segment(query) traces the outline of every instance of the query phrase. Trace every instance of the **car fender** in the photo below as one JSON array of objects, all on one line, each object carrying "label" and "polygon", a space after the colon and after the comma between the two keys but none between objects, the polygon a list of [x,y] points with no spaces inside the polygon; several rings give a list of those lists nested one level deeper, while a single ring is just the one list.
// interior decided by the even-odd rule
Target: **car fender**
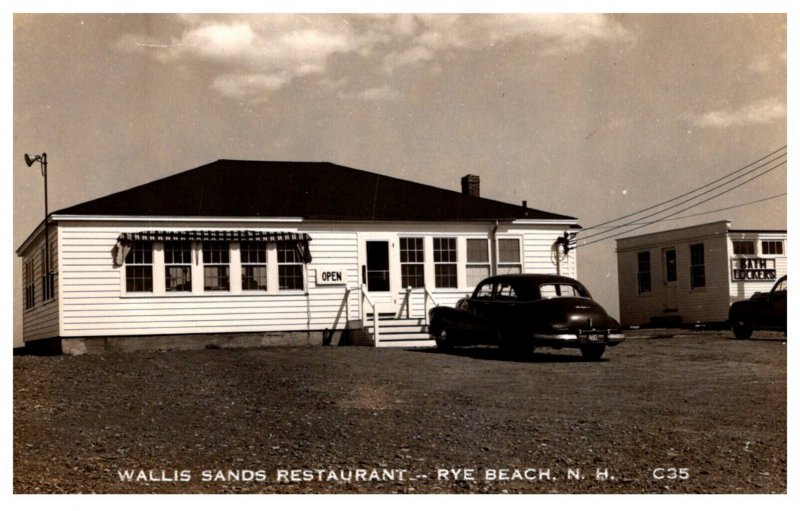
[{"label": "car fender", "polygon": [[433,333],[439,332],[444,328],[459,329],[457,330],[474,328],[477,321],[477,317],[469,311],[446,306],[439,306],[431,309],[429,314],[430,324],[429,330]]}]

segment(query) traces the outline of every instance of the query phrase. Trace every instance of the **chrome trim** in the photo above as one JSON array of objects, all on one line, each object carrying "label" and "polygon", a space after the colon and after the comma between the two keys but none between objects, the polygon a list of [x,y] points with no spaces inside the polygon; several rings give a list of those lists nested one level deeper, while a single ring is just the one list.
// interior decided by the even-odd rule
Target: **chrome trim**
[{"label": "chrome trim", "polygon": [[573,341],[578,341],[578,336],[574,334],[534,334],[534,339],[547,340]]},{"label": "chrome trim", "polygon": [[598,335],[598,343],[601,339],[604,341],[621,341],[625,339],[625,335],[621,333],[605,334],[601,332],[582,332],[581,336],[573,334],[534,334],[533,338],[538,340],[559,341],[580,341],[582,335],[589,335],[594,334]]}]

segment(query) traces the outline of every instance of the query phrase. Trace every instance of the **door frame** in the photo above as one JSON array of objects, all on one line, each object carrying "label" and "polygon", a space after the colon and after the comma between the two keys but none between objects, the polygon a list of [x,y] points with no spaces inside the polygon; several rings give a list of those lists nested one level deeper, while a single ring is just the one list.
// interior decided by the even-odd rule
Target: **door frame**
[{"label": "door frame", "polygon": [[397,233],[385,232],[360,232],[358,236],[358,281],[360,287],[365,281],[365,273],[367,262],[367,251],[366,247],[368,241],[384,241],[388,243],[389,291],[367,291],[375,303],[379,306],[380,312],[386,312],[397,313],[399,305],[398,295],[400,290],[400,276],[399,253],[398,245],[399,241]]},{"label": "door frame", "polygon": [[[663,247],[661,251],[662,283],[663,281],[663,312],[678,312],[678,281],[679,277],[678,266],[678,251],[674,245],[669,247]],[[674,254],[674,262],[675,280],[668,280],[669,266],[667,255],[671,250]]]}]

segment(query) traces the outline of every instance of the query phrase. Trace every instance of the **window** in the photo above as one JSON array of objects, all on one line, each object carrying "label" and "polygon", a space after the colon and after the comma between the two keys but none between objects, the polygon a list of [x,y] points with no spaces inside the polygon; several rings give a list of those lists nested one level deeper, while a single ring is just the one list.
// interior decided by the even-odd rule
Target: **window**
[{"label": "window", "polygon": [[153,292],[152,242],[135,242],[125,258],[126,288],[127,292]]},{"label": "window", "polygon": [[784,253],[783,248],[783,242],[779,240],[766,240],[761,242],[762,251],[762,255],[781,255]]},{"label": "window", "polygon": [[511,285],[507,283],[498,283],[496,292],[495,296],[495,300],[506,301],[512,301],[516,299],[516,293]]},{"label": "window", "polygon": [[230,260],[229,246],[228,242],[203,242],[204,289],[207,291],[230,291],[229,259]]},{"label": "window", "polygon": [[46,301],[53,298],[54,294],[54,276],[51,271],[51,266],[49,265],[48,252],[45,246],[41,249],[42,293],[42,300]]},{"label": "window", "polygon": [[489,299],[492,297],[493,287],[493,283],[489,282],[482,285],[476,290],[475,295],[475,299]]},{"label": "window", "polygon": [[652,291],[651,282],[651,272],[650,251],[642,252],[637,253],[638,263],[637,281],[638,287],[638,293],[641,294],[648,293]]},{"label": "window", "polygon": [[736,255],[755,255],[755,243],[752,241],[733,241],[733,253]]},{"label": "window", "polygon": [[467,239],[467,251],[466,272],[467,286],[474,287],[482,280],[490,275],[490,269],[488,247],[488,239]]},{"label": "window", "polygon": [[457,261],[456,238],[433,238],[434,258],[435,288],[457,288]]},{"label": "window", "polygon": [[241,242],[240,246],[241,262],[242,284],[242,290],[267,290],[267,249],[266,242]]},{"label": "window", "polygon": [[705,287],[705,273],[704,250],[704,243],[690,245],[690,257],[691,263],[690,272],[691,288],[693,289]]},{"label": "window", "polygon": [[571,297],[588,298],[588,295],[581,289],[570,284],[562,283],[557,284],[542,284],[540,287],[540,294],[542,298],[567,297]]},{"label": "window", "polygon": [[401,285],[404,288],[410,287],[415,288],[421,288],[425,286],[424,279],[424,261],[423,238],[400,238]]},{"label": "window", "polygon": [[35,305],[35,292],[34,269],[34,261],[32,257],[25,261],[23,268],[23,277],[24,297],[25,299],[24,304],[26,310],[33,308]]},{"label": "window", "polygon": [[50,272],[56,272],[57,268],[57,239],[52,239],[50,242]]},{"label": "window", "polygon": [[279,289],[284,290],[304,290],[302,259],[295,248],[295,244],[291,242],[278,242],[277,245]]},{"label": "window", "polygon": [[174,242],[165,242],[164,247],[165,277],[165,291],[170,292],[192,291],[191,278],[191,242],[185,241],[176,241]]},{"label": "window", "polygon": [[520,239],[498,239],[498,274],[522,273],[522,267],[520,253]]}]

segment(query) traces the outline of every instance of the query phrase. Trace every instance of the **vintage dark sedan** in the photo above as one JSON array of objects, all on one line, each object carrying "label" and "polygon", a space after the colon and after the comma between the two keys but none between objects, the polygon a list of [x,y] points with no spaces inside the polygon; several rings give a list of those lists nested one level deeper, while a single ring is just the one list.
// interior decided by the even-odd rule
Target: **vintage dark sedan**
[{"label": "vintage dark sedan", "polygon": [[754,330],[776,330],[786,332],[787,326],[787,276],[783,276],[775,284],[769,293],[756,293],[748,300],[734,302],[729,309],[729,321],[734,336],[738,339],[746,339],[750,338]]},{"label": "vintage dark sedan", "polygon": [[457,345],[492,344],[513,352],[530,352],[537,346],[557,348],[578,348],[585,359],[596,360],[601,358],[607,346],[613,346],[625,340],[619,323],[608,315],[604,309],[592,299],[587,289],[577,280],[561,276],[533,274],[517,274],[490,277],[480,282],[470,297],[460,301],[456,307],[435,307],[430,312],[429,331],[440,349],[447,350]]}]

